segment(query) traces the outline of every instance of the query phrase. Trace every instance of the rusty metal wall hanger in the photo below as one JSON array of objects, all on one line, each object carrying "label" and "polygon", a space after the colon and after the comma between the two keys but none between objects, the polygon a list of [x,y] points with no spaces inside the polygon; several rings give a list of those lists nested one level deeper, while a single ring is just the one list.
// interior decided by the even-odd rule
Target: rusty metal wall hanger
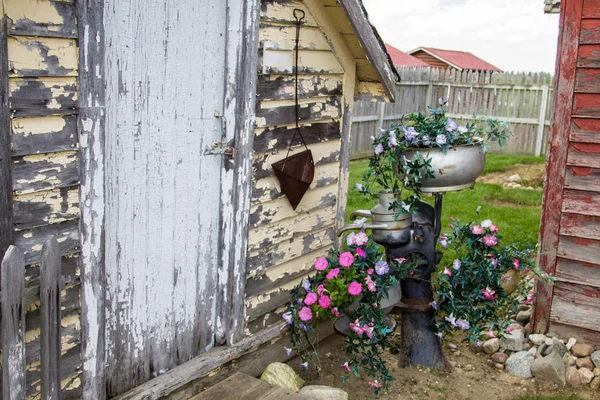
[{"label": "rusty metal wall hanger", "polygon": [[[300,9],[294,9],[293,14],[296,21],[295,64],[295,124],[294,133],[289,144],[287,153],[285,158],[277,162],[272,164],[276,176],[280,183],[282,192],[286,195],[293,209],[295,210],[314,179],[314,162],[312,154],[304,139],[300,128],[299,113],[298,75],[299,65],[299,42],[301,26],[305,17],[305,12]],[[305,150],[297,154],[290,156],[296,135],[300,137],[301,141],[305,148]]]}]

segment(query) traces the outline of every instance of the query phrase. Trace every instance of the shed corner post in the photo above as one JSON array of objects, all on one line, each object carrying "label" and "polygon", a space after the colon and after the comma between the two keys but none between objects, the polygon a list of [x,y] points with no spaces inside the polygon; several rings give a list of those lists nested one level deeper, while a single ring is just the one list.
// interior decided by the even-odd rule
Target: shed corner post
[{"label": "shed corner post", "polygon": [[0,259],[3,257],[8,248],[13,242],[12,194],[11,159],[11,126],[9,102],[9,92],[8,83],[9,79],[8,50],[7,36],[8,32],[8,18],[5,13],[4,6],[4,2],[0,0],[0,113]]},{"label": "shed corner post", "polygon": [[228,17],[225,82],[226,91],[224,105],[225,130],[222,136],[225,142],[234,143],[233,159],[223,158],[223,167],[221,179],[221,219],[219,240],[220,248],[220,265],[218,272],[217,304],[222,305],[218,312],[215,336],[215,341],[220,344],[232,344],[240,341],[245,336],[245,293],[249,211],[252,192],[252,161],[254,138],[258,53],[259,16],[260,0],[227,0]]},{"label": "shed corner post", "polygon": [[81,217],[80,226],[81,256],[82,350],[82,361],[83,399],[101,400],[106,398],[105,369],[105,302],[106,296],[105,273],[105,232],[104,228],[105,202],[105,86],[104,0],[77,0],[77,9],[79,48],[79,116],[78,125],[80,160],[80,203]]}]

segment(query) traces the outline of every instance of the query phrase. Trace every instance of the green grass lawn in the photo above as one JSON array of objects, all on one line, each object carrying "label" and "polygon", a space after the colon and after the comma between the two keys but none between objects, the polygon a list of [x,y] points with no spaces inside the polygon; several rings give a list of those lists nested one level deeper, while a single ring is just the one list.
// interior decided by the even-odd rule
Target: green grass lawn
[{"label": "green grass lawn", "polygon": [[[538,238],[542,197],[542,191],[537,191],[514,189],[504,189],[501,185],[477,183],[473,189],[449,193],[444,196],[442,219],[442,232],[450,230],[443,228],[448,226],[451,216],[464,222],[475,221],[479,222],[485,219],[490,219],[499,229],[499,233],[502,237],[501,243],[508,244],[517,242],[525,244],[536,245]],[[352,211],[359,209],[370,209],[377,203],[377,199],[367,198],[355,190],[355,184],[361,181],[363,175],[367,168],[367,161],[351,162],[350,171],[350,183],[347,207],[347,219]],[[508,155],[502,154],[488,154],[484,174],[501,171],[508,171],[512,165],[519,163],[545,163],[545,159],[541,157]],[[482,206],[479,215],[475,214],[478,206]],[[434,199],[430,198],[426,200],[432,203]]]}]

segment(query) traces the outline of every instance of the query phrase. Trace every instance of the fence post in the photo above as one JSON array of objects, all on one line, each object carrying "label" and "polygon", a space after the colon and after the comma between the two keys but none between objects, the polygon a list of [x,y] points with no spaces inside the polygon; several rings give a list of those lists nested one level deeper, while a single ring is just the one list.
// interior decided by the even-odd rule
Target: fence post
[{"label": "fence post", "polygon": [[1,324],[2,340],[2,400],[24,400],[26,396],[25,373],[26,369],[25,348],[25,331],[24,277],[25,265],[23,253],[16,247],[11,245],[6,252],[1,264],[0,276],[2,320]]},{"label": "fence post", "polygon": [[42,248],[41,255],[40,305],[41,319],[41,352],[40,356],[41,366],[41,399],[56,400],[60,399],[61,388],[60,383],[60,369],[61,337],[60,333],[61,311],[60,303],[61,293],[61,255],[57,240],[52,236],[47,239]]},{"label": "fence post", "polygon": [[384,127],[385,109],[385,103],[383,102],[379,102],[378,105],[378,129],[381,128],[386,128]]},{"label": "fence post", "polygon": [[536,138],[535,155],[539,157],[541,155],[543,143],[543,139],[545,127],[546,115],[549,96],[549,87],[547,83],[543,87],[542,97],[541,99],[540,108]]}]

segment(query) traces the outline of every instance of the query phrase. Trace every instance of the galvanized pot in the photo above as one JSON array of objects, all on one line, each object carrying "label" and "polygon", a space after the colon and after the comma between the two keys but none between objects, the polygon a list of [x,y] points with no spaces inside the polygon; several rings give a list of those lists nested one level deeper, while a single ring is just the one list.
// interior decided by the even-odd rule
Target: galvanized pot
[{"label": "galvanized pot", "polygon": [[451,147],[445,155],[440,148],[407,150],[403,154],[410,160],[414,159],[416,153],[419,152],[423,155],[425,159],[432,158],[431,166],[434,172],[435,178],[424,180],[422,186],[422,193],[441,193],[445,192],[456,191],[473,187],[477,178],[483,171],[485,164],[485,154],[480,144]]}]

